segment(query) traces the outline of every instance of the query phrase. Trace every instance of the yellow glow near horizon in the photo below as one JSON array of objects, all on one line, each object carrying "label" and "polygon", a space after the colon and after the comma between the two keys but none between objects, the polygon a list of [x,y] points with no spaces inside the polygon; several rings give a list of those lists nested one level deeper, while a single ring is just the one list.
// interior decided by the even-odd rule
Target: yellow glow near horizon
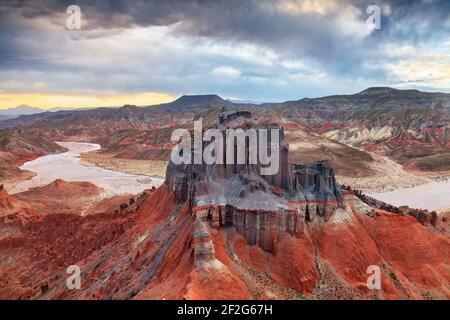
[{"label": "yellow glow near horizon", "polygon": [[401,79],[407,79],[409,83],[414,82],[432,85],[437,88],[443,87],[447,89],[450,84],[450,56],[433,55],[429,55],[425,57],[414,61],[405,60],[401,60],[391,64],[387,64],[387,69],[394,75]]},{"label": "yellow glow near horizon", "polygon": [[127,104],[141,106],[145,106],[173,101],[177,97],[164,93],[144,92],[141,93],[125,95],[121,94],[101,95],[75,94],[50,94],[28,93],[13,94],[5,93],[0,93],[0,110],[2,110],[18,106],[23,104],[44,109],[49,109],[58,107],[65,108],[84,108],[116,106],[121,106]]},{"label": "yellow glow near horizon", "polygon": [[323,15],[332,10],[336,11],[339,6],[339,3],[332,1],[308,0],[283,0],[277,3],[277,8],[283,12],[294,14],[305,13],[312,13],[316,14]]}]

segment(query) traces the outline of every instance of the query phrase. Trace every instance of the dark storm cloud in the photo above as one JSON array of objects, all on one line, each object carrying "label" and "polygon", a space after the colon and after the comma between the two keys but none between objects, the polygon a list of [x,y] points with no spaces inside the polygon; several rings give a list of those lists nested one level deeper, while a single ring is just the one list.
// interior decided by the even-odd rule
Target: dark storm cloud
[{"label": "dark storm cloud", "polygon": [[[450,0],[428,2],[424,1],[377,1],[371,0],[335,1],[341,8],[329,10],[322,15],[306,11],[297,14],[276,10],[280,2],[265,0],[203,0],[156,0],[146,1],[142,0],[132,1],[118,0],[72,1],[43,0],[45,1],[24,1],[20,11],[23,16],[29,18],[56,15],[64,12],[68,5],[77,4],[82,8],[83,17],[88,21],[87,28],[129,28],[137,26],[165,26],[174,25],[174,32],[188,36],[206,37],[212,39],[253,43],[264,46],[293,57],[303,55],[322,61],[337,72],[350,72],[356,68],[361,68],[362,63],[377,54],[375,49],[385,41],[427,41],[441,33],[449,31]],[[373,32],[369,37],[354,38],[354,34],[345,33],[338,24],[340,15],[345,15],[349,5],[360,11],[357,18],[362,22],[367,18],[366,9],[369,4],[378,4],[390,12],[384,12],[382,30]],[[14,28],[13,23],[8,29]]]},{"label": "dark storm cloud", "polygon": [[[295,46],[295,40],[317,39],[314,44],[326,41],[331,42],[333,37],[339,37],[339,29],[333,26],[335,16],[343,13],[339,10],[329,12],[321,17],[311,12],[305,12],[293,15],[271,9],[281,2],[270,0],[138,0],[133,1],[117,0],[76,1],[70,0],[54,0],[30,1],[22,0],[22,15],[28,18],[64,12],[69,5],[76,4],[82,8],[83,14],[90,22],[90,27],[111,28],[141,26],[167,26],[181,21],[178,31],[192,35],[231,39],[241,39],[266,43],[283,44],[289,47]],[[350,4],[362,12],[361,20],[366,18],[366,8],[373,4],[390,7],[389,12],[384,11],[383,20],[387,29],[397,24],[405,25],[401,30],[388,30],[401,38],[412,38],[431,35],[438,31],[449,31],[448,21],[450,13],[450,0],[403,0],[391,1],[369,0],[328,0],[323,2],[335,2],[340,5]],[[302,45],[317,47],[305,41]],[[424,24],[428,24],[421,29],[416,26]],[[393,36],[390,32],[383,33],[379,34]]]},{"label": "dark storm cloud", "polygon": [[[344,76],[366,79],[375,84],[385,83],[388,75],[384,63],[395,62],[396,58],[385,54],[386,44],[433,46],[435,41],[447,41],[450,33],[450,1],[445,0],[421,1],[338,0],[316,1],[322,9],[308,6],[295,10],[296,1],[246,0],[157,0],[147,1],[103,0],[91,1],[79,0],[59,1],[55,0],[29,1],[23,0],[19,6],[0,9],[0,70],[30,70],[57,72],[83,71],[86,66],[68,62],[67,58],[71,55],[67,48],[87,39],[103,38],[127,29],[131,30],[138,27],[169,26],[171,35],[177,37],[224,43],[230,43],[238,47],[245,44],[252,44],[262,49],[271,50],[285,59],[312,61],[312,66],[326,71],[330,78]],[[173,51],[167,61],[167,73],[173,72],[178,78],[180,70],[192,69],[180,65],[186,64],[195,65],[200,71],[231,64],[241,71],[241,75],[248,78],[268,78],[272,75],[279,76],[275,68],[259,69],[231,59],[221,61],[216,57],[198,56],[185,57],[190,52],[183,52],[183,58]],[[89,31],[67,35],[64,31],[66,7],[73,4],[80,5],[83,17],[83,30]],[[367,32],[364,28],[367,16],[366,9],[370,4],[378,4],[382,9],[382,29]],[[99,74],[111,72],[99,65],[88,65]],[[168,79],[165,91],[180,84],[177,77],[171,85]],[[248,86],[251,91],[257,87],[235,81],[235,86]],[[145,88],[145,83],[135,83],[134,88]],[[144,58],[138,72],[148,65]],[[295,70],[280,70],[290,76]],[[49,25],[36,22],[45,18]],[[311,70],[300,70],[305,75]],[[259,74],[270,75],[263,77],[254,76]]]}]

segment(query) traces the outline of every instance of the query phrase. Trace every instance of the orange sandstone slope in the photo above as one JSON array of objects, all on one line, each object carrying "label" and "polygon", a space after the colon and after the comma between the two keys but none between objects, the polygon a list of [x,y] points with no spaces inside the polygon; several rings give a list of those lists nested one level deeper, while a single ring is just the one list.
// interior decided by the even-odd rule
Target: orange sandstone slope
[{"label": "orange sandstone slope", "polygon": [[45,186],[30,189],[30,190],[16,194],[15,197],[25,202],[32,204],[35,209],[42,215],[60,213],[80,214],[95,201],[96,197],[100,195],[102,189],[91,183],[87,182],[69,182],[59,179]]},{"label": "orange sandstone slope", "polygon": [[[248,234],[239,232],[237,226],[220,224],[210,220],[205,207],[193,206],[189,200],[179,205],[174,194],[165,184],[144,198],[136,210],[117,214],[81,216],[53,214],[33,223],[30,227],[0,240],[0,298],[7,299],[250,299],[373,299],[446,299],[450,297],[448,268],[450,252],[449,239],[432,227],[423,225],[409,215],[402,216],[368,208],[350,193],[345,194],[346,209],[335,211],[327,221],[317,216],[311,221],[297,221],[294,233],[283,232],[275,236],[276,229],[270,231],[273,248],[270,252],[258,245],[249,245]],[[77,264],[82,271],[81,290],[68,290],[66,267]],[[366,285],[368,275],[366,271],[369,265],[381,266],[381,290],[369,290]],[[280,222],[280,218],[263,212],[247,212],[246,221],[254,214],[261,220],[272,220]],[[263,235],[266,230],[258,230],[258,237]]]},{"label": "orange sandstone slope", "polygon": [[[128,299],[132,298],[159,299],[165,298],[182,299],[193,274],[194,253],[193,222],[188,205],[176,205],[174,194],[167,191],[164,185],[149,195],[143,195],[137,202],[138,206],[133,210],[116,214],[80,216],[59,214],[47,215],[27,229],[0,240],[0,275],[0,299]],[[81,290],[70,291],[66,287],[66,267],[75,263],[81,268],[83,276]],[[250,298],[242,284],[242,293],[223,291],[224,298]],[[223,274],[220,282],[234,288],[235,284]]]},{"label": "orange sandstone slope", "polygon": [[18,222],[20,223],[25,222],[31,219],[35,219],[37,217],[37,213],[35,209],[28,203],[20,200],[14,197],[9,195],[3,185],[0,185],[0,217],[1,221],[6,222]]}]

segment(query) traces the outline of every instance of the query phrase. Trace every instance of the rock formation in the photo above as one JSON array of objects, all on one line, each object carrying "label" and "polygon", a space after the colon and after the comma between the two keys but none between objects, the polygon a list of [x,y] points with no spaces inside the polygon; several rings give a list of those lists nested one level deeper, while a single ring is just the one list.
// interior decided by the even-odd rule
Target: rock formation
[{"label": "rock formation", "polygon": [[[220,115],[219,128],[224,134],[227,129],[249,128],[266,129],[276,129],[280,130],[279,171],[273,175],[260,175],[260,169],[263,165],[259,162],[250,164],[247,156],[245,164],[216,163],[212,164],[184,164],[176,165],[172,162],[169,163],[166,176],[166,182],[170,190],[174,192],[179,203],[190,202],[193,211],[205,215],[212,225],[219,227],[235,226],[238,232],[245,236],[249,245],[257,244],[266,251],[273,251],[273,242],[281,238],[282,233],[297,234],[304,224],[319,218],[327,220],[337,208],[344,208],[341,190],[334,177],[333,169],[324,162],[320,162],[308,165],[297,164],[291,165],[288,145],[284,142],[283,127],[271,124],[261,124],[251,119],[251,112],[235,112]],[[245,146],[248,155],[249,140]]]}]

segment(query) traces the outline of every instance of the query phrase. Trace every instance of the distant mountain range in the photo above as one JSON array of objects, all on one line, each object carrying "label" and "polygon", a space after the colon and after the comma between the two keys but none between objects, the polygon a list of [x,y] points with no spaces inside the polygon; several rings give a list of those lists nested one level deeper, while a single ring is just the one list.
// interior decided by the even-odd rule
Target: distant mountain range
[{"label": "distant mountain range", "polygon": [[[16,107],[0,110],[0,121],[6,120],[10,120],[22,116],[29,116],[47,112],[68,111],[74,111],[87,110],[96,109],[94,108],[67,108],[57,107],[45,110],[40,108],[31,106],[23,104]],[[110,107],[113,108],[115,107]]]},{"label": "distant mountain range", "polygon": [[85,109],[70,109],[56,108],[48,110],[22,105],[15,108],[0,111],[0,121],[9,119],[8,123],[0,123],[0,126],[9,126],[39,120],[50,121],[54,119],[70,121],[82,120],[86,118],[99,121],[110,120],[144,121],[160,113],[194,113],[214,107],[219,108],[238,109],[242,108],[253,109],[277,109],[279,114],[283,114],[289,118],[297,118],[299,112],[312,111],[330,113],[330,116],[343,116],[342,111],[346,111],[352,114],[356,111],[366,112],[394,110],[406,108],[419,109],[440,106],[446,112],[450,112],[450,94],[423,92],[416,90],[400,90],[387,87],[372,87],[352,95],[338,95],[315,98],[305,98],[298,100],[279,103],[264,103],[260,104],[248,103],[239,103],[226,100],[215,94],[205,95],[184,95],[171,102],[143,107],[128,105],[121,107],[105,107]]},{"label": "distant mountain range", "polygon": [[16,107],[3,110],[0,110],[0,116],[4,116],[9,117],[13,116],[26,115],[30,115],[38,113],[44,112],[45,110],[27,105],[23,104]]},{"label": "distant mountain range", "polygon": [[[111,136],[118,140],[123,136],[129,136],[128,141],[143,138],[143,149],[134,156],[138,159],[143,158],[148,144],[170,142],[170,131],[163,128],[184,126],[193,119],[202,117],[204,122],[213,125],[218,118],[217,112],[226,107],[227,111],[242,110],[250,111],[258,116],[276,122],[284,123],[347,145],[368,150],[387,156],[410,169],[443,171],[450,170],[449,154],[450,142],[450,94],[425,92],[414,90],[400,90],[387,87],[373,87],[351,95],[337,95],[315,98],[307,98],[279,103],[254,104],[250,103],[236,103],[223,99],[217,95],[184,95],[172,102],[144,107],[128,105],[118,108],[106,107],[87,110],[76,109],[23,115],[5,121],[0,118],[0,128],[31,127],[37,130],[44,127],[56,130],[60,136],[69,135],[78,132],[97,138],[101,135],[104,144],[110,143]],[[150,130],[146,139],[139,136],[139,130]],[[119,127],[122,131],[119,138],[117,131]]]}]

